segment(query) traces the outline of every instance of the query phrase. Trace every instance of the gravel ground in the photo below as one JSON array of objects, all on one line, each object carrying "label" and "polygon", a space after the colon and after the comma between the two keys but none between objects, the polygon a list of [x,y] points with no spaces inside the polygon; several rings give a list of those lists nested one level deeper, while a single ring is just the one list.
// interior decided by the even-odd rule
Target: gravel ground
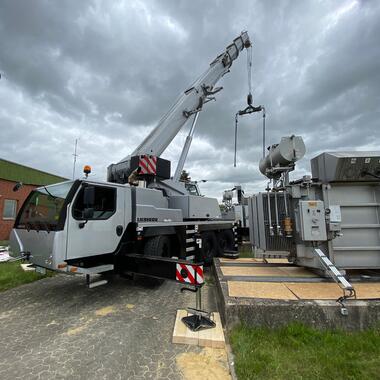
[{"label": "gravel ground", "polygon": [[[200,352],[200,348],[193,346],[171,344],[172,333],[177,309],[195,305],[195,294],[187,292],[180,293],[180,285],[167,281],[160,285],[155,285],[142,278],[133,281],[116,277],[111,283],[97,288],[89,289],[84,285],[84,277],[59,275],[0,293],[0,379],[179,379],[181,375],[176,364],[176,357],[183,352]],[[203,307],[211,311],[215,311],[214,288],[206,285],[203,289]]]}]

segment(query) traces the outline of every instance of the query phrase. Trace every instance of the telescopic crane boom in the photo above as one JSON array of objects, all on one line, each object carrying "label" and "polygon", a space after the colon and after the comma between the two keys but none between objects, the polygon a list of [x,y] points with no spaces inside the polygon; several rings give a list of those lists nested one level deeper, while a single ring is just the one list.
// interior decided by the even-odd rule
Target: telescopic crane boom
[{"label": "telescopic crane boom", "polygon": [[131,158],[135,156],[148,155],[159,157],[164,151],[192,115],[197,113],[202,110],[204,104],[214,99],[213,95],[220,91],[223,87],[215,87],[216,83],[228,72],[233,62],[239,55],[240,51],[251,46],[251,43],[247,32],[242,32],[240,36],[234,39],[232,43],[211,63],[209,67],[192,86],[182,93],[175,103],[161,119],[158,124],[136,149],[129,155],[116,164],[111,164],[108,168],[108,181],[126,183],[129,175],[134,168],[131,167]]}]

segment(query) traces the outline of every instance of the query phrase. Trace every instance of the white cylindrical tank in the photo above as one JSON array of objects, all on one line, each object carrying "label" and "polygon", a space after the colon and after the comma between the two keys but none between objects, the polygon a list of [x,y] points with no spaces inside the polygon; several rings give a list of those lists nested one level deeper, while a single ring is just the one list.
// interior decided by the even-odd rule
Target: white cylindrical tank
[{"label": "white cylindrical tank", "polygon": [[301,159],[304,155],[306,151],[305,145],[301,136],[293,136],[287,137],[282,137],[280,143],[270,146],[269,152],[267,156],[260,160],[259,166],[260,172],[269,178],[274,178],[278,172],[270,170],[276,167],[285,167],[290,165]]},{"label": "white cylindrical tank", "polygon": [[223,197],[223,201],[231,201],[233,197],[233,192],[230,190],[226,190],[225,192],[224,190]]}]

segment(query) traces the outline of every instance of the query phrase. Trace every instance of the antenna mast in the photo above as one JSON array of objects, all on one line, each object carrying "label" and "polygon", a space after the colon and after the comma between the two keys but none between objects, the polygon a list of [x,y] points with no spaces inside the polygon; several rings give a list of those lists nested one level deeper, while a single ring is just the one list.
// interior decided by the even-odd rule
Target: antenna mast
[{"label": "antenna mast", "polygon": [[75,173],[77,157],[78,157],[77,151],[77,147],[78,139],[75,139],[75,145],[74,152],[73,157],[74,155],[73,162],[73,171],[72,178],[74,181],[75,177]]}]

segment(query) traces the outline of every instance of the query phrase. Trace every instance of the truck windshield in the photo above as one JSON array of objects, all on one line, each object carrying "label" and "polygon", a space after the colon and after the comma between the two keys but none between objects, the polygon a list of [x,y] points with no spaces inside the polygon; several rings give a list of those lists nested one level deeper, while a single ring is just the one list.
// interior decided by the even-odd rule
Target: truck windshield
[{"label": "truck windshield", "polygon": [[19,215],[16,228],[23,228],[37,230],[56,230],[61,212],[66,198],[73,185],[73,181],[68,181],[60,184],[43,187],[34,190],[30,195],[21,209],[21,214]]}]

